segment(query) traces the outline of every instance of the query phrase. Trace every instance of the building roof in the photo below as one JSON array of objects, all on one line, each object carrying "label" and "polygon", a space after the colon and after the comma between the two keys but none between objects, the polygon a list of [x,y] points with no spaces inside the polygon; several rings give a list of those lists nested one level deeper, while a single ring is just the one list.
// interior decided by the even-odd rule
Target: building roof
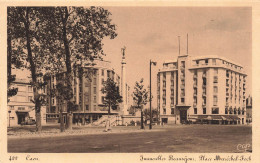
[{"label": "building roof", "polygon": [[215,55],[208,55],[204,56],[200,56],[192,57],[192,60],[199,60],[210,59],[214,58],[212,59],[220,59],[233,64],[238,66],[243,67],[243,66],[235,62],[225,58],[226,57],[222,57]]}]

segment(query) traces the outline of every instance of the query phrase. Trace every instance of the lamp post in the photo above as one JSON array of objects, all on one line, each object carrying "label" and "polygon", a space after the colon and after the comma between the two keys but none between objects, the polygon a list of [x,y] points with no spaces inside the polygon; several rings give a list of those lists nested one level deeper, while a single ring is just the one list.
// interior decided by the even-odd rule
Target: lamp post
[{"label": "lamp post", "polygon": [[149,128],[151,131],[152,127],[152,106],[151,108],[152,102],[152,98],[151,95],[152,97],[151,91],[152,91],[151,87],[152,89],[151,84],[151,67],[152,65],[156,66],[156,62],[154,62],[150,60],[150,123]]},{"label": "lamp post", "polygon": [[11,110],[8,111],[9,115],[9,129],[10,127],[10,116]]}]

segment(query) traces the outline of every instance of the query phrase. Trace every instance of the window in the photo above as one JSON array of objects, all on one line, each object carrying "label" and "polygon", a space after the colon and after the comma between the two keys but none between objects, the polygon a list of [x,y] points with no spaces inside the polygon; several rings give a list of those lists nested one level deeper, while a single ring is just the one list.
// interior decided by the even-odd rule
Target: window
[{"label": "window", "polygon": [[163,86],[165,89],[166,85],[166,81],[163,81]]},{"label": "window", "polygon": [[197,108],[194,108],[194,114],[197,114]]},{"label": "window", "polygon": [[163,105],[166,105],[166,98],[163,98]]},{"label": "window", "polygon": [[25,110],[25,107],[18,107],[18,110]]},{"label": "window", "polygon": [[55,102],[54,98],[52,98],[52,99],[52,103],[54,106]]},{"label": "window", "polygon": [[163,90],[163,96],[166,96],[166,90]]},{"label": "window", "polygon": [[173,97],[174,93],[174,90],[172,88],[171,90],[171,94]]},{"label": "window", "polygon": [[32,96],[28,96],[28,102],[31,102],[32,98]]},{"label": "window", "polygon": [[105,102],[105,98],[106,97],[102,96],[102,101],[103,105]]},{"label": "window", "polygon": [[212,114],[219,114],[219,108],[212,108]]},{"label": "window", "polygon": [[212,64],[215,65],[216,65],[216,59],[212,59]]},{"label": "window", "polygon": [[228,108],[225,108],[225,114],[228,114]]},{"label": "window", "polygon": [[206,114],[206,108],[203,108],[203,114]]},{"label": "window", "polygon": [[171,114],[174,114],[174,108],[171,108]]},{"label": "window", "polygon": [[89,83],[85,82],[85,87],[88,87],[89,85]]},{"label": "window", "polygon": [[166,108],[163,108],[163,114],[166,114]]},{"label": "window", "polygon": [[94,94],[98,93],[97,92],[97,90],[95,86],[94,88]]},{"label": "window", "polygon": [[163,76],[163,80],[166,80],[166,73],[164,71]]},{"label": "window", "polygon": [[97,79],[95,77],[93,80],[94,85],[98,84],[97,83]]},{"label": "window", "polygon": [[197,59],[196,64],[199,65],[199,61]]},{"label": "window", "polygon": [[184,103],[185,101],[185,99],[183,98],[181,98],[181,103]]},{"label": "window", "polygon": [[208,63],[208,59],[206,59],[205,62],[206,66]]},{"label": "window", "polygon": [[174,102],[174,98],[171,98],[171,103],[173,106]]},{"label": "window", "polygon": [[185,68],[185,61],[181,61],[181,67]]},{"label": "window", "polygon": [[89,96],[85,96],[85,102],[89,102]]},{"label": "window", "polygon": [[94,103],[98,102],[97,101],[96,96],[94,96]]},{"label": "window", "polygon": [[14,106],[9,106],[10,110],[14,110]]},{"label": "window", "polygon": [[89,110],[89,105],[85,105],[85,110],[89,111],[87,110]]},{"label": "window", "polygon": [[32,92],[32,86],[28,86],[28,92]]},{"label": "window", "polygon": [[218,69],[216,68],[214,68],[214,75],[217,75],[218,73]]},{"label": "window", "polygon": [[102,76],[104,76],[104,70],[102,68]]},{"label": "window", "polygon": [[97,107],[96,109],[96,105],[94,105],[94,111],[96,111]]},{"label": "window", "polygon": [[218,87],[216,86],[214,86],[214,93],[218,93]]},{"label": "window", "polygon": [[206,83],[206,78],[203,78],[203,84],[205,87]]},{"label": "window", "polygon": [[103,78],[102,79],[102,84],[103,86],[105,82]]},{"label": "window", "polygon": [[216,96],[214,96],[213,99],[213,105],[216,106],[217,106],[218,101],[218,97]]}]

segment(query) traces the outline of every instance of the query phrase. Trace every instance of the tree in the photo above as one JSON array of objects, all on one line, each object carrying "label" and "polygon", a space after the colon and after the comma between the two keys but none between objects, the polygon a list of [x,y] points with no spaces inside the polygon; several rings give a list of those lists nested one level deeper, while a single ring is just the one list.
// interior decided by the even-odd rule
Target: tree
[{"label": "tree", "polygon": [[116,111],[118,104],[123,102],[122,97],[120,94],[119,90],[119,86],[111,79],[109,77],[105,83],[104,81],[104,86],[101,90],[105,95],[104,100],[105,104],[108,108],[108,115],[110,115],[111,111],[111,107],[114,111],[115,109]]},{"label": "tree", "polygon": [[[148,108],[144,110],[144,114],[143,112],[146,121],[149,120],[150,120],[150,108],[149,110]],[[152,109],[152,117],[153,119],[158,117],[159,113],[157,109]]]},{"label": "tree", "polygon": [[143,78],[139,81],[141,82],[136,82],[134,89],[133,96],[132,94],[133,98],[133,99],[137,106],[137,108],[140,108],[141,110],[141,129],[144,129],[143,122],[143,109],[142,111],[143,106],[147,104],[147,102],[149,102],[148,94],[149,92],[144,88],[143,79]]},{"label": "tree", "polygon": [[[91,62],[97,58],[101,58],[104,53],[102,49],[103,45],[102,41],[104,37],[110,37],[111,40],[117,36],[115,32],[115,25],[111,23],[112,20],[108,17],[112,14],[107,10],[106,10],[101,7],[92,7],[88,8],[80,7],[56,7],[52,12],[53,16],[49,17],[52,27],[47,34],[46,37],[48,37],[49,42],[46,42],[47,47],[50,51],[55,52],[55,59],[61,61],[58,66],[61,72],[62,71],[66,70],[65,86],[68,88],[61,92],[64,96],[71,95],[72,89],[73,68],[77,67],[79,62],[83,63],[86,62]],[[70,106],[72,98],[72,96],[67,98],[67,108],[68,116],[66,127],[68,129],[72,129],[72,117],[71,112],[73,111]],[[73,74],[77,76],[77,73]]]},{"label": "tree", "polygon": [[[38,25],[43,26],[47,23],[49,15],[49,8],[25,7],[9,7],[8,10],[8,53],[9,61],[14,59],[18,63],[22,65],[25,68],[29,69],[31,74],[31,84],[33,88],[34,99],[32,101],[35,105],[36,127],[36,131],[40,132],[42,128],[41,123],[41,107],[45,102],[44,95],[41,94],[40,91],[46,84],[42,79],[44,75],[44,68],[56,61],[49,59],[49,52],[45,51],[45,48],[43,48],[41,43],[45,35],[45,31],[40,29]],[[9,64],[8,66],[9,70],[10,68]]]}]

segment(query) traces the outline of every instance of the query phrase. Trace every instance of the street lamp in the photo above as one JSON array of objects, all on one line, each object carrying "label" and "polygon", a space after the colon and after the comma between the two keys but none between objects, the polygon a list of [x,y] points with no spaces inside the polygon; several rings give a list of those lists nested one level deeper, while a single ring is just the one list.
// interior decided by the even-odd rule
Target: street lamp
[{"label": "street lamp", "polygon": [[10,127],[10,116],[11,110],[8,111],[9,115],[9,129]]},{"label": "street lamp", "polygon": [[152,89],[151,84],[151,67],[152,65],[156,66],[157,63],[150,60],[150,123],[149,128],[151,131],[152,127],[152,106],[151,108],[152,102],[152,98],[151,95],[152,97],[151,91],[152,91],[151,87]]}]

